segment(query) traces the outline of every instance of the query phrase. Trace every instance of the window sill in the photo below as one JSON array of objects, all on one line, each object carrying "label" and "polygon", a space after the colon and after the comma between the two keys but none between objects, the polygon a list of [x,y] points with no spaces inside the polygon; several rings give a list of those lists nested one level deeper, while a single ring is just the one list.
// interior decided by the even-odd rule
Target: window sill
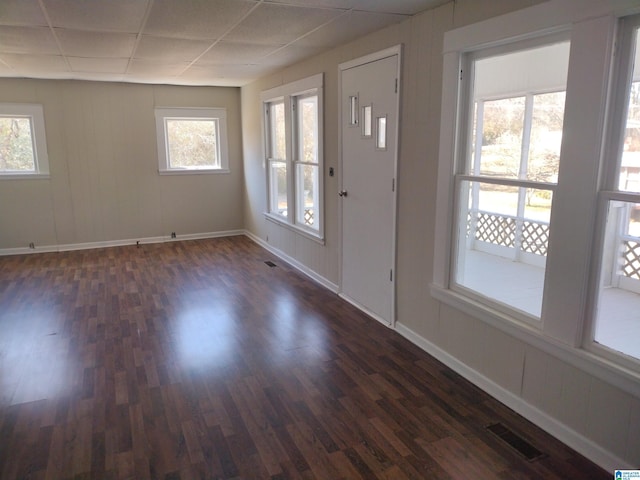
[{"label": "window sill", "polygon": [[634,396],[640,396],[640,372],[627,368],[596,354],[579,347],[571,347],[555,340],[529,325],[523,324],[511,316],[495,310],[462,294],[431,283],[430,292],[433,298],[470,316],[484,322],[501,331],[556,358],[584,371]]},{"label": "window sill", "polygon": [[159,170],[159,175],[197,175],[220,174],[227,174],[231,173],[229,169],[189,169],[179,170]]},{"label": "window sill", "polygon": [[18,179],[22,180],[35,179],[49,179],[51,174],[45,173],[14,173],[6,174],[2,173],[0,176],[0,180],[14,180]]},{"label": "window sill", "polygon": [[264,215],[267,220],[277,224],[290,230],[302,236],[322,245],[326,244],[325,243],[324,237],[320,234],[312,231],[290,223],[284,218],[271,213],[265,212]]}]

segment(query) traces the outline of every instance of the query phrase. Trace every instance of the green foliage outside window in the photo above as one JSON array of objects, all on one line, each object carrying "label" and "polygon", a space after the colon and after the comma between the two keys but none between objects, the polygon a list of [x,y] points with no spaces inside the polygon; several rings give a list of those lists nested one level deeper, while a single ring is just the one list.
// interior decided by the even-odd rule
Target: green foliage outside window
[{"label": "green foliage outside window", "polygon": [[166,124],[170,164],[170,168],[189,168],[193,169],[204,168],[220,168],[217,151],[216,125],[214,120],[184,119],[167,119]]},{"label": "green foliage outside window", "polygon": [[31,123],[29,118],[0,117],[0,171],[7,172],[15,171],[18,172],[33,172],[35,169]]}]

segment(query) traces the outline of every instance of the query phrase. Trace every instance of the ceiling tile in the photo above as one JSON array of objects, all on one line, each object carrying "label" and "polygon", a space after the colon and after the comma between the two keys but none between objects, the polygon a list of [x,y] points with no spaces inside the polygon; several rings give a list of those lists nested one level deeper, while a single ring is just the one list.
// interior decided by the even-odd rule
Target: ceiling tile
[{"label": "ceiling tile", "polygon": [[128,58],[95,58],[73,57],[67,57],[73,71],[76,72],[89,72],[100,73],[125,74],[128,63]]},{"label": "ceiling tile", "polygon": [[306,47],[298,46],[297,43],[285,48],[261,60],[262,65],[278,66],[279,67],[292,64],[316,55],[326,50],[325,48],[311,47]]},{"label": "ceiling tile", "polygon": [[37,0],[2,0],[0,3],[0,24],[5,25],[19,25],[42,26],[48,26],[39,4]]},{"label": "ceiling tile", "polygon": [[260,76],[265,75],[278,68],[267,65],[223,65],[218,66],[192,66],[182,75],[177,80],[187,83],[193,83],[201,85],[220,85],[237,86],[245,84]]},{"label": "ceiling tile", "polygon": [[306,6],[311,6],[321,8],[333,8],[338,9],[347,10],[351,8],[356,4],[356,0],[316,0],[312,2],[308,0],[265,0],[265,3],[285,4],[289,5]]},{"label": "ceiling tile", "polygon": [[69,56],[84,57],[106,57],[119,58],[131,56],[135,43],[136,35],[124,33],[98,32],[94,32],[60,29],[56,28],[55,33],[59,40],[64,54]]},{"label": "ceiling tile", "polygon": [[0,52],[4,52],[20,54],[58,54],[59,52],[54,38],[49,28],[45,27],[28,27],[6,26],[0,26]]},{"label": "ceiling tile", "polygon": [[281,47],[281,45],[262,45],[227,42],[219,42],[210,50],[198,60],[197,65],[202,66],[208,65],[253,64],[258,63],[261,58],[273,52]]},{"label": "ceiling tile", "polygon": [[190,40],[143,35],[134,55],[137,59],[151,59],[171,63],[175,63],[184,61],[191,62],[204,52],[211,45],[211,41],[197,40]]},{"label": "ceiling tile", "polygon": [[397,15],[373,13],[354,11],[343,15],[334,21],[303,38],[298,41],[293,45],[309,47],[325,47],[325,48],[337,46],[382,28],[388,25],[400,22],[406,18],[404,15]]},{"label": "ceiling tile", "polygon": [[1,57],[4,62],[16,70],[19,76],[26,76],[35,75],[39,76],[51,74],[53,78],[60,78],[59,73],[69,71],[67,64],[62,56],[52,55],[34,55],[2,54]]},{"label": "ceiling tile", "polygon": [[342,12],[333,10],[269,4],[262,4],[224,38],[225,40],[258,44],[262,43],[271,44],[285,44],[290,42],[340,15]]},{"label": "ceiling tile", "polygon": [[149,0],[110,0],[106,1],[90,0],[42,0],[53,27],[58,27],[82,30],[92,30],[137,33],[141,27]]},{"label": "ceiling tile", "polygon": [[133,59],[130,64],[127,73],[133,75],[144,76],[173,77],[180,74],[182,72],[190,65],[190,62],[179,63],[181,62],[172,63],[149,61],[147,60]]},{"label": "ceiling tile", "polygon": [[255,6],[257,2],[252,0],[155,0],[145,27],[144,33],[160,36],[189,38],[218,39],[232,26],[236,23]]},{"label": "ceiling tile", "polygon": [[373,12],[412,15],[433,7],[446,3],[451,0],[355,0],[354,9],[359,10]]}]

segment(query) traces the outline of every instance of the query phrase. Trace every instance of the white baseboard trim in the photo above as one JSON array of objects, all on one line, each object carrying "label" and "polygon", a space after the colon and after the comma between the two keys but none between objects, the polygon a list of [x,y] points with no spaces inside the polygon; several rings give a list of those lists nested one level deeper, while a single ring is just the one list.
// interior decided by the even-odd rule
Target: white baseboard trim
[{"label": "white baseboard trim", "polygon": [[175,238],[168,236],[147,237],[136,239],[126,239],[107,241],[65,244],[32,248],[14,248],[0,249],[0,256],[31,254],[42,253],[61,252],[114,247],[141,244],[139,245],[148,244],[194,240],[232,236],[243,235],[245,234],[244,230],[228,230],[230,231],[208,232],[192,234],[179,235]]},{"label": "white baseboard trim", "polygon": [[278,249],[269,244],[251,232],[245,230],[244,234],[253,241],[270,252],[283,260],[302,273],[329,290],[337,294],[339,290],[339,286],[317,273],[305,265]]},{"label": "white baseboard trim", "polygon": [[629,464],[582,435],[540,410],[528,403],[520,397],[505,389],[459,360],[401,323],[396,322],[396,331],[401,335],[499,401],[578,452],[607,471],[612,472],[617,469],[632,469],[636,467]]}]

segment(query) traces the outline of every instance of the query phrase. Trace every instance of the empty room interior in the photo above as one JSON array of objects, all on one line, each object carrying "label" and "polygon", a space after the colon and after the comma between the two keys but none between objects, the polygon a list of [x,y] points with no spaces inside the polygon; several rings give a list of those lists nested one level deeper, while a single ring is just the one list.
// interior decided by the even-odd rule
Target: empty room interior
[{"label": "empty room interior", "polygon": [[623,470],[640,475],[640,0],[0,0],[0,479],[519,479],[610,478]]}]

